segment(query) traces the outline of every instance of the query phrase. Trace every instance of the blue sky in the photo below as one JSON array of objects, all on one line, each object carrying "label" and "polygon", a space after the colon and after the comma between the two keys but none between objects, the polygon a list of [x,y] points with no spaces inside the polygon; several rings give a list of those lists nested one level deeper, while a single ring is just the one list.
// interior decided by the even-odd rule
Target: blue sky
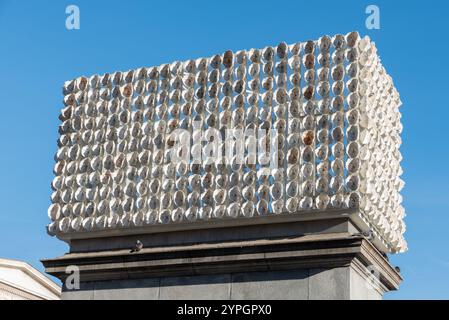
[{"label": "blue sky", "polygon": [[[36,1],[0,0],[0,105],[1,111],[0,134],[0,176],[3,182],[0,186],[0,257],[22,259],[42,270],[39,259],[60,256],[68,250],[65,244],[46,235],[45,229],[52,176],[53,156],[56,150],[58,115],[61,106],[63,81],[79,76],[136,68],[220,53],[228,49],[234,50],[278,44],[281,40],[289,43],[356,30],[371,37],[376,43],[384,65],[393,78],[404,103],[402,108],[404,129],[402,146],[405,187],[403,191],[409,247],[409,252],[391,258],[394,264],[400,266],[405,280],[399,291],[387,294],[388,299],[449,298],[449,179],[446,162],[449,155],[447,125],[449,113],[448,98],[441,96],[449,92],[447,54],[449,50],[447,13],[449,6],[446,1],[261,1],[131,1],[40,0]],[[65,7],[71,4],[79,5],[81,13],[81,29],[69,31],[65,27]],[[381,30],[368,30],[365,26],[365,7],[374,3],[380,8]]]}]

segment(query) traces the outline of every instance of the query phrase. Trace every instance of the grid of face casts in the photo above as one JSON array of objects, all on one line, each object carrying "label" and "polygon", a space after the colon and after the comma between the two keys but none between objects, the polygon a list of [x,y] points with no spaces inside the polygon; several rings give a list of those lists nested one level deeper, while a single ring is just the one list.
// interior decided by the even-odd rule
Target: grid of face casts
[{"label": "grid of face casts", "polygon": [[47,230],[51,235],[162,224],[193,223],[216,219],[244,219],[259,216],[301,214],[305,212],[348,209],[357,211],[362,219],[393,253],[406,250],[404,216],[399,192],[402,188],[399,147],[401,143],[400,100],[391,78],[382,66],[374,44],[368,37],[362,38],[355,31],[344,35],[324,36],[317,40],[235,52],[227,51],[220,55],[128,71],[79,78],[65,83],[58,149],[55,160],[52,200],[48,213],[51,220]]}]

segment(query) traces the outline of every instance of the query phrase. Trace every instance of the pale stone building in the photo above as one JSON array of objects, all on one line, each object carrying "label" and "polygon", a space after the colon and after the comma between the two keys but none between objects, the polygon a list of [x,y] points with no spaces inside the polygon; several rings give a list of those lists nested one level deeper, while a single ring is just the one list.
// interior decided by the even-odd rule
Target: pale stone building
[{"label": "pale stone building", "polygon": [[21,261],[6,259],[0,259],[0,300],[60,300],[61,287],[45,276],[40,272],[27,263]]}]

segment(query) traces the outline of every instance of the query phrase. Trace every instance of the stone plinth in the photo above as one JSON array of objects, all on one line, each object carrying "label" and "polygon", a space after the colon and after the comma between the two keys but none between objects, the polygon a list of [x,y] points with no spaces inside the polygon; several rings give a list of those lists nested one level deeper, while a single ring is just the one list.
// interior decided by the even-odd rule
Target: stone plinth
[{"label": "stone plinth", "polygon": [[[64,281],[67,276],[66,267],[72,265],[79,266],[81,283],[80,290],[63,290],[63,299],[381,299],[384,293],[398,288],[401,277],[372,243],[363,237],[350,217],[242,226],[180,231],[169,231],[164,233],[127,235],[121,237],[71,240],[71,253],[55,259],[43,260],[47,272]],[[138,252],[131,252],[136,239],[144,243],[144,248]]]}]

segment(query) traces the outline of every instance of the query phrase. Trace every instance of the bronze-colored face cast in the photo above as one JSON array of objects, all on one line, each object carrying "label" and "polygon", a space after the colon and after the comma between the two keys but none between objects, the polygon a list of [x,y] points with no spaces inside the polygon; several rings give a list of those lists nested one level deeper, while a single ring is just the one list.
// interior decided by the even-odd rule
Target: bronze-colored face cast
[{"label": "bronze-colored face cast", "polygon": [[124,81],[127,83],[131,83],[133,80],[134,75],[134,71],[132,70],[131,70],[127,72],[124,77]]},{"label": "bronze-colored face cast", "polygon": [[254,78],[257,78],[259,76],[260,72],[260,64],[256,63],[254,63],[249,66],[249,75]]},{"label": "bronze-colored face cast", "polygon": [[75,90],[76,86],[76,82],[75,80],[65,81],[63,88],[63,94],[66,95],[73,92]]},{"label": "bronze-colored face cast", "polygon": [[222,60],[223,65],[227,68],[231,68],[233,64],[234,55],[232,51],[229,50],[225,52],[223,56],[223,62]]},{"label": "bronze-colored face cast", "polygon": [[287,102],[287,93],[285,89],[281,88],[279,88],[276,92],[276,101],[280,104],[282,105]]},{"label": "bronze-colored face cast", "polygon": [[169,133],[170,132],[171,132],[175,130],[177,127],[178,129],[179,121],[176,119],[171,119],[168,124]]},{"label": "bronze-colored face cast", "polygon": [[218,69],[220,66],[222,59],[221,61],[221,56],[219,55],[215,55],[210,61],[210,66],[214,69]]},{"label": "bronze-colored face cast", "polygon": [[202,86],[200,87],[196,90],[195,95],[198,99],[203,99],[205,96],[205,88],[206,87]]},{"label": "bronze-colored face cast", "polygon": [[327,67],[323,67],[317,70],[317,76],[319,81],[325,81],[329,82],[329,77],[330,69]]},{"label": "bronze-colored face cast", "polygon": [[111,93],[113,98],[120,98],[121,96],[121,91],[119,86],[116,86],[113,88]]},{"label": "bronze-colored face cast", "polygon": [[266,200],[264,199],[263,199],[258,203],[257,208],[257,210],[259,214],[260,215],[264,215],[268,214],[268,204]]},{"label": "bronze-colored face cast", "polygon": [[145,87],[145,82],[144,80],[140,80],[135,83],[134,88],[135,92],[139,94],[139,96],[138,98],[143,100],[142,94],[144,93]]},{"label": "bronze-colored face cast", "polygon": [[[357,60],[358,58],[358,52],[356,48],[352,48],[346,52],[346,57],[349,62],[353,62]],[[361,59],[360,61],[361,65],[364,65],[366,62],[366,60],[362,61]],[[364,55],[361,57],[365,58],[366,56]]]},{"label": "bronze-colored face cast", "polygon": [[78,106],[82,105],[86,102],[87,102],[88,95],[87,92],[83,91],[79,91],[75,96],[77,103],[78,101]]},{"label": "bronze-colored face cast", "polygon": [[273,61],[270,61],[266,62],[263,66],[263,72],[267,75],[273,76],[274,65]]},{"label": "bronze-colored face cast", "polygon": [[106,73],[102,76],[101,81],[101,85],[104,86],[108,86],[110,83],[110,74],[108,73]]},{"label": "bronze-colored face cast", "polygon": [[278,165],[282,165],[284,161],[285,157],[284,152],[280,150],[275,154]]},{"label": "bronze-colored face cast", "polygon": [[289,46],[289,49],[292,55],[298,55],[301,49],[301,43],[299,42],[294,44],[293,44]]},{"label": "bronze-colored face cast", "polygon": [[342,65],[338,65],[332,69],[332,76],[333,80],[337,81],[341,81],[343,79],[344,75],[344,69]]},{"label": "bronze-colored face cast", "polygon": [[337,51],[338,50],[343,49],[346,44],[346,41],[344,36],[340,34],[339,35],[335,35],[332,40],[333,45]]},{"label": "bronze-colored face cast", "polygon": [[247,61],[247,52],[245,50],[241,50],[236,53],[236,57],[237,63],[241,65],[246,63]]},{"label": "bronze-colored face cast", "polygon": [[[147,75],[149,79],[153,80],[158,78],[159,74],[159,73],[156,67],[154,67],[152,68],[150,69],[152,70],[148,70]],[[130,72],[133,72],[131,71],[126,75],[131,77],[132,80],[133,73]],[[130,73],[131,73],[130,75],[129,73]]]},{"label": "bronze-colored face cast", "polygon": [[308,40],[304,45],[304,53],[307,54],[313,54],[315,50],[315,45],[314,41],[310,40]]},{"label": "bronze-colored face cast", "polygon": [[112,81],[114,85],[120,85],[122,83],[123,75],[121,72],[117,72],[112,75]]},{"label": "bronze-colored face cast", "polygon": [[308,87],[304,89],[303,95],[306,100],[309,100],[313,99],[314,95],[315,88],[312,86],[308,86]]},{"label": "bronze-colored face cast", "polygon": [[73,94],[67,95],[65,96],[63,102],[65,106],[72,106],[74,105],[76,101],[75,94],[71,93]]},{"label": "bronze-colored face cast", "polygon": [[330,90],[330,86],[329,82],[320,82],[320,84],[318,86],[317,91],[321,97],[329,97]]},{"label": "bronze-colored face cast", "polygon": [[321,51],[328,51],[331,45],[331,40],[329,36],[325,35],[326,36],[321,37],[318,42],[319,42],[319,47]]},{"label": "bronze-colored face cast", "polygon": [[299,86],[301,81],[301,74],[296,72],[290,76],[290,82],[295,86]]},{"label": "bronze-colored face cast", "polygon": [[249,53],[250,59],[252,63],[259,63],[260,61],[261,55],[260,50],[256,49],[251,49]]},{"label": "bronze-colored face cast", "polygon": [[293,148],[289,150],[288,155],[288,163],[291,164],[296,164],[298,162],[299,156],[299,150],[297,148]]},{"label": "bronze-colored face cast", "polygon": [[306,54],[303,58],[303,63],[304,67],[308,69],[312,69],[314,67],[315,63],[315,56],[312,54]]},{"label": "bronze-colored face cast", "polygon": [[147,69],[145,68],[140,68],[139,70],[138,68],[137,75],[137,79],[135,80],[141,80],[146,78],[147,76]]},{"label": "bronze-colored face cast", "polygon": [[325,67],[329,67],[330,65],[330,60],[331,58],[329,53],[327,52],[323,52],[325,53],[320,53],[318,57],[318,62],[321,66]]},{"label": "bronze-colored face cast", "polygon": [[304,144],[307,145],[312,145],[314,140],[314,135],[313,131],[308,131],[304,133],[302,139]]},{"label": "bronze-colored face cast", "polygon": [[277,131],[277,132],[281,134],[285,131],[286,125],[286,121],[284,119],[280,119],[275,122],[274,127]]},{"label": "bronze-colored face cast", "polygon": [[59,119],[62,121],[64,121],[70,118],[72,114],[72,106],[68,106],[63,109],[62,110]]},{"label": "bronze-colored face cast", "polygon": [[346,42],[349,47],[354,47],[356,44],[359,38],[359,36],[358,32],[351,32],[346,35]]},{"label": "bronze-colored face cast", "polygon": [[[146,150],[145,150],[140,153],[138,158],[140,163],[140,164],[145,166],[149,164],[150,156],[149,152]],[[148,168],[146,167],[141,167],[139,170],[139,176],[143,176],[146,177]]]},{"label": "bronze-colored face cast", "polygon": [[86,90],[88,83],[88,79],[85,77],[81,77],[80,79],[79,77],[78,85],[78,89],[82,91]]},{"label": "bronze-colored face cast", "polygon": [[189,60],[184,63],[184,68],[185,72],[190,73],[194,73],[196,69],[195,60]]},{"label": "bronze-colored face cast", "polygon": [[228,96],[232,96],[232,91],[233,91],[231,82],[229,81],[228,81],[224,83],[222,87],[222,91],[223,95]]},{"label": "bronze-colored face cast", "polygon": [[274,56],[274,49],[271,47],[266,47],[263,51],[263,59],[268,62],[268,61],[272,61]]},{"label": "bronze-colored face cast", "polygon": [[279,43],[276,49],[276,53],[277,55],[280,59],[284,59],[287,56],[288,48],[287,44],[284,42],[280,42],[282,43]]},{"label": "bronze-colored face cast", "polygon": [[175,145],[176,140],[174,136],[172,135],[171,135],[167,138],[166,143],[166,145],[171,148],[172,147]]},{"label": "bronze-colored face cast", "polygon": [[239,80],[235,82],[234,87],[234,92],[236,92],[238,94],[242,93],[245,87],[245,82],[243,80]]},{"label": "bronze-colored face cast", "polygon": [[206,58],[200,58],[195,61],[196,67],[197,70],[202,71],[207,71],[207,68],[208,62]]},{"label": "bronze-colored face cast", "polygon": [[124,97],[131,97],[133,93],[133,86],[130,84],[128,84],[124,86],[122,90],[122,93]]},{"label": "bronze-colored face cast", "polygon": [[272,77],[268,77],[264,79],[263,78],[262,85],[263,89],[268,90],[272,90],[273,86],[273,82],[274,82]]},{"label": "bronze-colored face cast", "polygon": [[219,86],[217,83],[215,83],[209,87],[208,94],[210,98],[218,98]]},{"label": "bronze-colored face cast", "polygon": [[166,64],[162,66],[161,65],[159,73],[160,75],[163,79],[167,79],[169,77],[170,73],[170,66],[167,64]]}]

